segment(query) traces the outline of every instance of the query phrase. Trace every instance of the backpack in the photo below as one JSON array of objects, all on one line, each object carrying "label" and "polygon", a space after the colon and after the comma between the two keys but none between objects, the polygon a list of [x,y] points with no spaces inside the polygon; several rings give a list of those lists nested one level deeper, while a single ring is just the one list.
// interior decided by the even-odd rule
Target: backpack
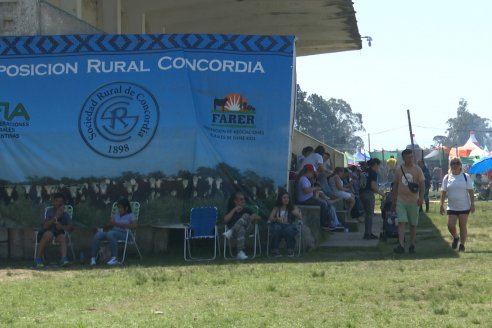
[{"label": "backpack", "polygon": [[365,190],[367,187],[368,176],[368,172],[366,171],[362,171],[359,176],[359,190]]}]

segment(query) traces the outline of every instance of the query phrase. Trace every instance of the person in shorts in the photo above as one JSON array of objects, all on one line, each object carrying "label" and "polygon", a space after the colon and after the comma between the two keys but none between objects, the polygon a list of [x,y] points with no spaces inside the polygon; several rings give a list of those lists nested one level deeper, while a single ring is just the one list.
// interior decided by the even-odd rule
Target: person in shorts
[{"label": "person in shorts", "polygon": [[[404,240],[407,222],[409,224],[410,232],[410,240],[409,253],[415,253],[416,235],[416,228],[418,224],[419,214],[419,208],[422,204],[425,190],[425,177],[420,167],[414,163],[414,157],[412,149],[406,149],[402,151],[403,164],[396,168],[393,183],[393,199],[391,211],[396,211],[398,220],[399,244],[394,250],[395,253],[405,253]],[[409,185],[413,183],[418,185],[418,192],[412,192]]]},{"label": "person in shorts", "polygon": [[[467,239],[467,223],[469,214],[475,212],[474,199],[474,192],[472,180],[468,174],[463,172],[462,164],[460,158],[453,158],[450,162],[450,167],[449,172],[443,179],[440,203],[440,214],[444,215],[444,202],[447,197],[448,201],[447,209],[448,221],[448,230],[453,237],[452,248],[456,249],[460,241],[459,252],[465,252],[465,243]],[[456,228],[457,222],[459,222],[460,232],[458,236]]]},{"label": "person in shorts", "polygon": [[65,210],[65,199],[63,193],[55,193],[53,196],[53,206],[46,211],[43,220],[42,226],[38,234],[39,238],[39,246],[37,249],[37,253],[35,257],[35,266],[39,268],[44,267],[43,259],[45,250],[49,243],[54,239],[59,243],[60,247],[61,259],[60,264],[64,266],[69,264],[67,257],[67,244],[65,236],[65,231],[70,231],[73,227],[70,215]]}]

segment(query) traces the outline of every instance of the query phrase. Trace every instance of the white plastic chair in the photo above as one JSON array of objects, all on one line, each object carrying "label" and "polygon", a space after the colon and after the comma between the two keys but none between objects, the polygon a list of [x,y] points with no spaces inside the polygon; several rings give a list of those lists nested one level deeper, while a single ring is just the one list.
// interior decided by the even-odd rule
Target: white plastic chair
[{"label": "white plastic chair", "polygon": [[[69,247],[72,254],[72,260],[75,260],[75,254],[72,243],[70,231],[65,230],[65,235],[67,243],[67,247]],[[36,260],[37,251],[39,244],[40,238],[43,237],[39,235],[40,230],[35,230],[34,233],[35,246],[34,247],[34,259]],[[73,219],[73,206],[69,205],[65,205],[64,207],[64,211],[69,215],[71,220]],[[45,207],[44,216],[45,219],[49,209],[53,208],[53,206],[47,206],[49,207]],[[53,238],[52,241],[52,245],[57,246],[59,245],[55,238]]]}]

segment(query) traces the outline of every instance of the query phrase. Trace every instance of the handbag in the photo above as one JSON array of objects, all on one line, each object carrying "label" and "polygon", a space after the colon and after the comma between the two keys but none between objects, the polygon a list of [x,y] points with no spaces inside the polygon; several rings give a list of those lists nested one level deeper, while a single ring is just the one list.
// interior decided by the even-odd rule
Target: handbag
[{"label": "handbag", "polygon": [[406,176],[404,171],[403,170],[402,166],[400,166],[403,176],[407,182],[408,187],[411,192],[413,193],[417,193],[419,190],[419,185],[417,183],[409,182]]}]

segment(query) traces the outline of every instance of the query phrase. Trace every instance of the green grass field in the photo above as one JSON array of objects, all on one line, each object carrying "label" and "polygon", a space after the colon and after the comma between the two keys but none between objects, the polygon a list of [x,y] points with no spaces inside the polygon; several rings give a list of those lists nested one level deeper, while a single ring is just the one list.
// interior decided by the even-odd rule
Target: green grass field
[{"label": "green grass field", "polygon": [[130,259],[125,266],[114,268],[99,266],[93,269],[80,264],[64,269],[31,270],[31,262],[0,264],[0,327],[492,327],[492,228],[490,222],[492,203],[478,202],[476,213],[471,216],[469,224],[469,239],[466,253],[458,253],[450,248],[445,217],[437,214],[437,204],[432,204],[430,215],[421,218],[418,235],[417,254],[394,255],[392,251],[396,241],[380,242],[379,247],[368,249],[322,249],[309,253],[298,259],[268,259],[264,257],[244,262],[218,260],[208,263],[184,263],[180,252],[142,260]]}]

